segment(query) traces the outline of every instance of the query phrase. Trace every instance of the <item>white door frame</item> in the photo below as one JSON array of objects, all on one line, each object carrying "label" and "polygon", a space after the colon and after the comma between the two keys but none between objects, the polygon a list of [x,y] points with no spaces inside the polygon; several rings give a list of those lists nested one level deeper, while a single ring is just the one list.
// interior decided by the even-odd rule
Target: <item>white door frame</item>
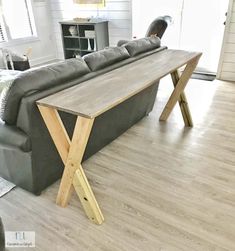
[{"label": "white door frame", "polygon": [[233,9],[234,0],[229,0],[229,4],[227,14],[225,27],[224,32],[223,40],[221,50],[219,62],[217,72],[216,78],[222,80],[221,78],[223,62],[224,60],[224,56],[226,44],[228,40],[229,33],[229,29],[232,17],[232,13]]}]

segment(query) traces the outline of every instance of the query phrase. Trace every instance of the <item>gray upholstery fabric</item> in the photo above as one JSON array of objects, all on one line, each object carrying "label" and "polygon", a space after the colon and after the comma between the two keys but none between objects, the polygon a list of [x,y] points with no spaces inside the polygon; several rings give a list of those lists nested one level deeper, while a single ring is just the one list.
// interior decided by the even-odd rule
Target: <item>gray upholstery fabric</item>
[{"label": "gray upholstery fabric", "polygon": [[15,124],[17,117],[20,101],[22,97],[30,94],[31,93],[39,91],[50,88],[54,86],[62,84],[63,82],[77,78],[90,72],[90,71],[83,59],[70,59],[65,61],[47,66],[34,69],[28,70],[16,76],[14,80],[9,89],[7,97],[5,101],[5,105],[4,110],[1,115],[1,119],[11,125]]},{"label": "gray upholstery fabric", "polygon": [[108,48],[104,48],[106,49],[97,52],[86,55],[83,57],[89,67],[92,71],[95,71],[103,68],[109,65],[111,65],[125,59],[130,57],[129,53],[128,52],[125,47],[110,47]]},{"label": "gray upholstery fabric", "polygon": [[[32,152],[24,152],[21,150],[14,147],[10,147],[5,145],[2,145],[0,141],[0,158],[1,162],[0,167],[0,176],[5,179],[20,187],[37,194],[37,192],[35,189],[36,184],[41,181],[35,179],[34,176],[34,172],[39,172],[42,170],[34,170],[32,167]],[[47,175],[47,173],[45,169],[41,174],[41,179],[46,179]],[[50,172],[50,168],[54,169],[53,168],[52,166],[48,166],[48,172]]]},{"label": "gray upholstery fabric", "polygon": [[122,61],[116,63],[112,65],[106,67],[95,72],[92,72],[98,74],[102,74],[108,71],[109,71],[113,70],[130,63],[147,56],[152,54],[157,53],[163,50],[165,50],[168,48],[165,46],[163,46],[156,49],[143,53],[141,53],[137,55],[126,59]]},{"label": "gray upholstery fabric", "polygon": [[133,40],[119,40],[117,44],[118,48],[119,47],[123,45],[126,44],[131,41]]},{"label": "gray upholstery fabric", "polygon": [[29,136],[27,135],[18,128],[15,126],[5,125],[5,123],[0,120],[0,140],[1,144],[10,147],[15,147],[25,152],[31,151],[31,145]]},{"label": "gray upholstery fabric", "polygon": [[123,45],[127,50],[131,56],[132,57],[138,55],[138,54],[146,52],[152,50],[156,48],[159,48],[161,44],[161,40],[157,37],[148,37],[144,38],[131,41]]}]

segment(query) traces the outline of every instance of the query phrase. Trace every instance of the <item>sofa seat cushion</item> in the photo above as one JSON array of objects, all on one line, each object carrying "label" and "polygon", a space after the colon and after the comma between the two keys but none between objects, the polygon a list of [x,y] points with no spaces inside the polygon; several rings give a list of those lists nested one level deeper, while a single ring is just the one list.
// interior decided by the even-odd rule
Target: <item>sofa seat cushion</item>
[{"label": "sofa seat cushion", "polygon": [[31,151],[31,142],[29,137],[22,131],[15,126],[6,125],[3,121],[0,120],[0,144],[9,147],[14,147],[19,149],[25,152],[27,152]]},{"label": "sofa seat cushion", "polygon": [[29,94],[39,91],[43,90],[48,89],[55,86],[60,85],[80,77],[90,72],[89,68],[82,58],[78,59],[69,59],[62,62],[57,63],[49,65],[42,67],[32,69],[25,71],[20,74],[16,76],[10,87],[6,93],[4,98],[5,102],[4,108],[0,115],[2,120],[12,125],[15,124],[17,117],[20,102],[23,97]]},{"label": "sofa seat cushion", "polygon": [[148,37],[135,40],[129,42],[123,45],[123,47],[125,47],[129,53],[131,57],[138,55],[138,54],[146,52],[160,47],[161,46],[161,42],[160,38],[153,36],[155,37]]},{"label": "sofa seat cushion", "polygon": [[106,48],[103,50],[86,55],[83,57],[89,67],[92,71],[96,71],[123,60],[130,57],[129,53],[128,52],[125,47],[108,47],[110,48]]}]

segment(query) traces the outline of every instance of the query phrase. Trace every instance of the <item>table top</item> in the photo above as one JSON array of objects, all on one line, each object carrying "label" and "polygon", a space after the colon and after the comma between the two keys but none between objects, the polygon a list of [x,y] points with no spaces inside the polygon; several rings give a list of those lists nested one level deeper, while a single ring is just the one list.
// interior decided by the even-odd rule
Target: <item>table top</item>
[{"label": "table top", "polygon": [[38,105],[49,107],[62,111],[88,118],[94,118],[131,97],[155,83],[158,80],[179,68],[202,54],[198,52],[192,52],[180,50],[163,50],[165,51],[158,52],[106,73],[54,94],[37,101]]}]

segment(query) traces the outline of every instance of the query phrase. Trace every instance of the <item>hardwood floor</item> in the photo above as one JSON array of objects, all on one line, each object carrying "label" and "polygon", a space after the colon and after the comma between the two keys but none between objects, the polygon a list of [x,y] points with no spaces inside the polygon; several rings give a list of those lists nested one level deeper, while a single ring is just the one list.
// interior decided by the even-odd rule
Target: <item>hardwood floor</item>
[{"label": "hardwood floor", "polygon": [[168,77],[161,82],[155,107],[153,112],[113,142],[83,164],[84,169],[105,217],[104,225],[98,226],[91,223],[86,217],[78,199],[74,193],[68,208],[60,208],[55,203],[59,182],[51,186],[38,198],[18,188],[0,199],[0,213],[7,231],[21,230],[36,231],[36,250],[45,251],[139,251],[235,251],[235,93],[235,84],[222,82],[204,82],[200,80],[191,80],[186,89],[186,93],[194,122],[194,128],[185,128],[178,106],[174,111],[167,123],[160,123],[158,119],[172,88]]}]

